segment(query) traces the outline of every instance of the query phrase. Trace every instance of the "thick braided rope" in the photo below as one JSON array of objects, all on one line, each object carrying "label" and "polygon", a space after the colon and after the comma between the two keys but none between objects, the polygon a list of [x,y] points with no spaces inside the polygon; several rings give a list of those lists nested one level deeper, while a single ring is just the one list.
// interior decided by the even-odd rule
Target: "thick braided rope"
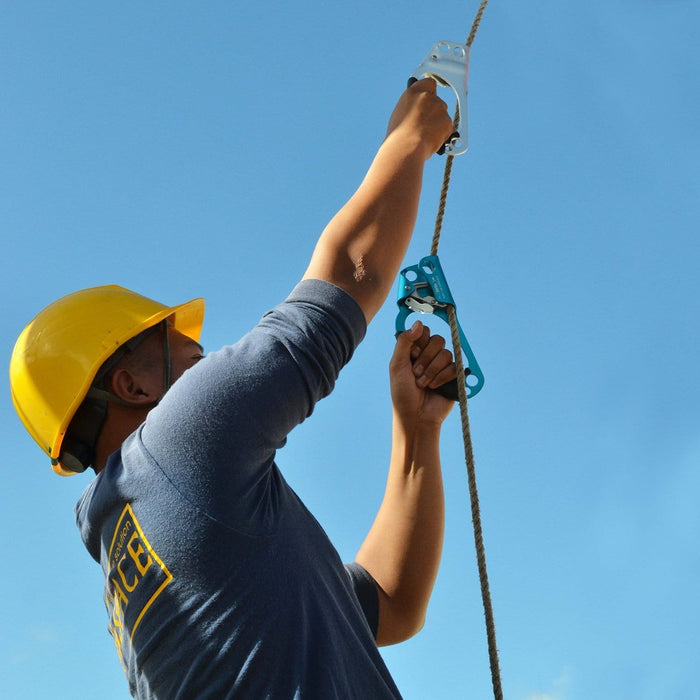
[{"label": "thick braided rope", "polygon": [[469,49],[472,45],[474,40],[483,16],[485,10],[489,0],[482,0],[476,14],[474,19],[472,25],[470,32],[466,41],[466,45]]},{"label": "thick braided rope", "polygon": [[[431,255],[437,255],[440,239],[450,181],[454,156],[447,155],[438,207],[433,237],[431,245]],[[453,130],[457,132],[460,121],[459,106],[457,105],[455,111],[455,115],[453,119]]]},{"label": "thick braided rope", "polygon": [[[489,659],[495,700],[503,700],[494,616],[487,570],[478,492],[476,480],[474,457],[470,431],[465,382],[458,381],[458,395],[464,446],[465,461],[467,470],[475,547],[487,636]],[[456,367],[458,377],[465,377],[461,346],[455,306],[448,306],[447,310]]]},{"label": "thick braided rope", "polygon": [[[476,555],[486,627],[490,667],[495,700],[503,700],[494,617],[487,571],[474,459],[469,423],[466,388],[464,382],[458,381],[458,395],[464,445],[465,460],[467,469]],[[447,155],[443,180],[431,249],[431,255],[437,255],[444,216],[454,157]],[[447,311],[458,378],[465,376],[457,318],[454,306],[448,306]],[[482,0],[475,17],[466,44],[469,49],[472,44],[489,0]],[[457,105],[453,122],[454,131],[458,130],[460,119],[459,109]]]},{"label": "thick braided rope", "polygon": [[[446,162],[435,227],[431,250],[432,255],[437,254],[437,250],[439,243],[446,204],[446,200],[450,182],[453,160],[453,156],[446,156]],[[473,21],[470,32],[466,41],[466,48],[471,48],[489,0],[482,0]],[[455,114],[453,120],[453,126],[454,132],[458,130],[460,121],[459,106],[457,105],[455,110]]]},{"label": "thick braided rope", "polygon": [[[452,168],[453,156],[447,155],[446,162],[435,227],[431,251],[431,255],[436,255],[440,237],[444,215],[447,195],[449,188]],[[469,50],[473,43],[489,0],[481,0],[481,2],[474,19],[468,36],[466,42],[466,46]],[[459,107],[457,104],[453,121],[454,132],[458,130],[460,120]]]}]

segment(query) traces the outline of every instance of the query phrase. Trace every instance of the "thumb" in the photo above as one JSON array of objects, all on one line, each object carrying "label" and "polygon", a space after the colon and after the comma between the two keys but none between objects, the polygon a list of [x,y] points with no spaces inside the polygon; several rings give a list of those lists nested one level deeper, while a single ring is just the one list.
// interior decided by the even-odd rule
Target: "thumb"
[{"label": "thumb", "polygon": [[396,358],[410,357],[412,346],[423,336],[424,326],[420,321],[416,321],[410,329],[397,334],[397,342],[393,354],[395,359]]},{"label": "thumb", "polygon": [[420,321],[415,321],[415,323],[407,330],[401,333],[397,334],[397,342],[404,345],[411,345],[415,342],[422,336],[424,327]]}]

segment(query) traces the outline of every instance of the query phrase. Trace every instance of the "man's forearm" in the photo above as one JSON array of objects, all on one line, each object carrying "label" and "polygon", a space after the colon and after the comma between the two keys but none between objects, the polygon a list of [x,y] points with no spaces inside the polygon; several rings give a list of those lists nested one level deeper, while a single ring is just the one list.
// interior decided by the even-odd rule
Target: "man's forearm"
[{"label": "man's forearm", "polygon": [[439,455],[439,425],[403,426],[395,417],[390,468],[384,499],[374,523],[357,556],[357,561],[371,573],[380,587],[381,609],[378,644],[389,644],[401,641],[415,634],[422,626],[440,563],[444,531],[444,497]]},{"label": "man's forearm", "polygon": [[425,162],[439,147],[449,135],[452,125],[444,103],[436,96],[434,80],[420,81],[404,92],[391,117],[388,132],[366,176],[357,191],[326,227],[317,244],[305,276],[329,281],[348,291],[359,303],[368,321],[375,315],[389,293],[411,238],[417,214]]},{"label": "man's forearm", "polygon": [[327,226],[318,242],[305,277],[325,279],[336,284],[352,295],[362,308],[368,321],[375,315],[391,289],[410,240],[416,219],[421,188],[424,163],[423,157],[415,152],[402,152],[402,141],[390,136],[381,147],[360,187]]}]

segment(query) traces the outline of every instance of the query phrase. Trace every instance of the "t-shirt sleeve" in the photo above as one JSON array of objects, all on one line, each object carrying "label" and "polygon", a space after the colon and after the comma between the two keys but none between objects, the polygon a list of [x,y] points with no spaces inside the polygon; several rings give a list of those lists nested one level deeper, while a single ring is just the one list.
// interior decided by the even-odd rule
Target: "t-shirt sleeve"
[{"label": "t-shirt sleeve", "polygon": [[265,315],[256,327],[235,344],[208,355],[183,375],[164,397],[160,405],[151,411],[141,433],[142,445],[182,494],[209,512],[225,512],[246,522],[266,504],[257,502],[265,492],[276,450],[285,444],[288,433],[311,414],[316,403],[331,392],[341,369],[350,359],[366,330],[365,318],[359,306],[351,296],[332,284],[318,280],[305,280],[298,285],[287,300]]},{"label": "t-shirt sleeve", "polygon": [[355,562],[345,564],[345,569],[358,599],[373,636],[376,640],[378,630],[379,614],[379,598],[375,581],[371,575],[362,566]]}]

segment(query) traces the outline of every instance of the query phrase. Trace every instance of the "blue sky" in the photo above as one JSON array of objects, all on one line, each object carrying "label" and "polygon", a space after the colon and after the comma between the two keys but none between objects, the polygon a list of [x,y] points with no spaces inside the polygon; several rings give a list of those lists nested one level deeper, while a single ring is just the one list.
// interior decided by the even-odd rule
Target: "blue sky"
[{"label": "blue sky", "polygon": [[[602,0],[525,3],[491,1],[472,51],[469,87],[469,153],[456,159],[440,251],[463,326],[486,377],[485,389],[469,405],[505,696],[511,700],[684,700],[699,698],[700,630],[700,455],[699,362],[700,73],[697,52],[700,5],[689,0]],[[407,78],[436,40],[464,41],[479,2],[474,2],[236,3],[52,3],[4,2],[0,27],[0,227],[4,254],[0,340],[7,361],[18,333],[38,310],[61,295],[92,285],[117,283],[171,304],[202,295],[209,303],[202,342],[211,350],[236,339],[299,280],[320,230],[360,182]],[[90,477],[58,478],[14,416],[5,373],[0,428],[6,494],[0,514],[3,572],[0,582],[0,669],[7,698],[126,698],[127,690],[106,624],[100,571],[81,546],[71,510]],[[347,560],[353,558],[381,499],[389,445],[388,360],[393,342],[394,301],[389,299],[334,393],[294,435],[279,458],[280,466]],[[447,495],[447,531],[443,560],[425,630],[384,655],[406,699],[489,698],[491,690],[457,411],[444,426],[443,462]],[[419,220],[407,264],[428,253],[444,161],[436,157],[428,164]]]}]

